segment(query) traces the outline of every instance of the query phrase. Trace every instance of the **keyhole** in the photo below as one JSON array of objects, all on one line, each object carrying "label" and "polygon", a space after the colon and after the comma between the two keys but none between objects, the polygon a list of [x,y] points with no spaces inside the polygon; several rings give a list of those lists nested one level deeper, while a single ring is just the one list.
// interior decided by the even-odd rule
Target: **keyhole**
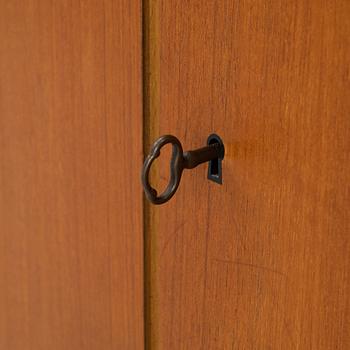
[{"label": "keyhole", "polygon": [[217,158],[210,161],[208,167],[208,179],[213,181],[219,184],[222,184],[222,160],[224,157],[224,148],[223,143],[221,139],[218,135],[214,134],[213,134],[208,137],[207,144],[209,145],[218,144],[220,145],[222,150],[222,154]]}]

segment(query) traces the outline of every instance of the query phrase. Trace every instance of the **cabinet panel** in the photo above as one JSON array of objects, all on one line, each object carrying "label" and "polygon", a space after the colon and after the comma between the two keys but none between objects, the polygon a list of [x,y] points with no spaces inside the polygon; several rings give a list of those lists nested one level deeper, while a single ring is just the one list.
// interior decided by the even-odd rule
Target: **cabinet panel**
[{"label": "cabinet panel", "polygon": [[142,163],[141,62],[141,5],[139,1],[1,1],[0,22],[0,281],[0,349],[143,349],[142,196],[139,180],[139,168]]},{"label": "cabinet panel", "polygon": [[[184,173],[179,189],[171,201],[161,206],[147,206],[147,297],[148,344],[163,349],[345,349],[350,347],[350,276],[349,213],[350,153],[350,104],[349,73],[350,3],[346,1],[185,1],[151,0],[146,7],[147,19],[146,71],[150,71],[146,83],[148,124],[146,146],[159,135],[171,133],[181,140],[185,149],[194,149],[204,145],[208,135],[214,132],[221,136],[226,146],[226,154],[223,163],[223,186],[207,181],[205,165]],[[153,184],[163,187],[166,163],[160,160]]]}]

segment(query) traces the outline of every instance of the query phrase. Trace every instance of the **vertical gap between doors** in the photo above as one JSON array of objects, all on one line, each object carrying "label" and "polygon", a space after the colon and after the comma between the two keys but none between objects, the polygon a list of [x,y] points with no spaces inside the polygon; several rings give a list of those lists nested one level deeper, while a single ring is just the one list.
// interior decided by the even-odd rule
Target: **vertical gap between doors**
[{"label": "vertical gap between doors", "polygon": [[[152,141],[159,135],[159,75],[160,71],[159,32],[158,0],[142,0],[142,64],[143,86],[143,147],[144,155],[148,154]],[[156,266],[157,248],[157,209],[147,201],[144,195],[143,200],[144,234],[144,321],[145,349],[157,349],[157,304]],[[153,172],[150,175],[151,184],[157,185],[158,171],[156,165]]]}]

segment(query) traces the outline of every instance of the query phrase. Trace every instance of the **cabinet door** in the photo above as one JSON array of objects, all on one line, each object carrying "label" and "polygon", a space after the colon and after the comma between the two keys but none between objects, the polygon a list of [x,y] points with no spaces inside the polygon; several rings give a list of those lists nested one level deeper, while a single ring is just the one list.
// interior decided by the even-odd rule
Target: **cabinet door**
[{"label": "cabinet door", "polygon": [[43,1],[28,0],[24,1],[0,1],[0,282],[0,350],[97,349],[143,349],[142,209],[142,195],[138,172],[142,163],[141,70],[141,1],[118,0],[94,1]]},{"label": "cabinet door", "polygon": [[[223,138],[226,150],[223,166],[223,186],[206,180],[206,165],[184,172],[177,194],[166,204],[159,206],[146,205],[146,229],[147,343],[157,349],[350,349],[350,263],[349,222],[350,188],[350,86],[349,82],[350,32],[350,2],[346,0],[332,1],[185,1],[153,0],[146,3],[145,76],[146,147],[159,135],[171,133],[181,140],[185,149],[194,149],[204,145],[209,134],[214,132]],[[164,187],[164,176],[168,163],[160,159],[158,175],[154,177],[154,185]]]}]

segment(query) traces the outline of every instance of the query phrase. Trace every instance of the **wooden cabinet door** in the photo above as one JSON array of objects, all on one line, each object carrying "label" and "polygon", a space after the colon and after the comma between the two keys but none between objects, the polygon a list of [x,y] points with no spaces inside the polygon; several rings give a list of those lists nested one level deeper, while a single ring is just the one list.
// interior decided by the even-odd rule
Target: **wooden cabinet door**
[{"label": "wooden cabinet door", "polygon": [[[146,314],[147,344],[153,349],[350,349],[350,229],[349,220],[350,198],[350,1],[304,1],[194,1],[150,0],[145,3],[145,86],[146,148],[161,134],[173,134],[181,140],[185,149],[193,149],[204,145],[209,134],[216,132],[223,140],[227,149],[223,164],[223,186],[206,180],[206,165],[185,172],[176,195],[166,204],[159,206],[146,205]],[[169,163],[161,160],[153,183],[164,187],[164,172]]]},{"label": "wooden cabinet door", "polygon": [[0,2],[0,313],[0,350],[12,350],[143,349],[143,304],[142,193],[138,174],[142,163],[141,54],[141,2],[128,0],[82,1],[13,0]]}]

